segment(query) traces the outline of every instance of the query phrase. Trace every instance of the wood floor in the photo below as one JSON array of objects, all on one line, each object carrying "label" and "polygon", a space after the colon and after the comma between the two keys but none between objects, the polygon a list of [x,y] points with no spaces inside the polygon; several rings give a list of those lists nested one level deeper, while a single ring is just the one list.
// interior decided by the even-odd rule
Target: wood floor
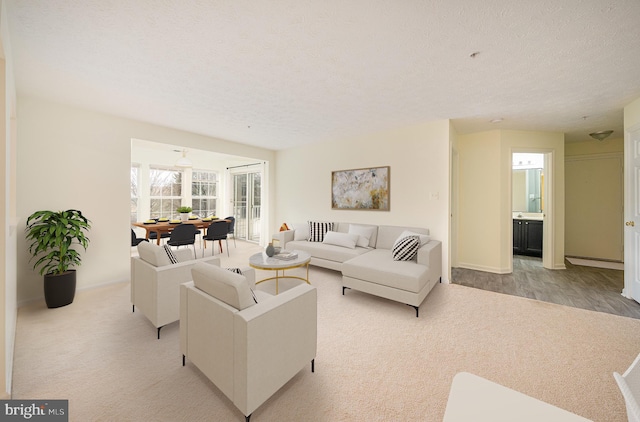
[{"label": "wood floor", "polygon": [[606,269],[574,265],[565,260],[567,270],[550,270],[543,268],[541,259],[523,256],[514,256],[513,269],[513,274],[497,274],[458,268],[452,268],[452,283],[486,290],[591,310],[640,319],[640,304],[621,295],[624,284],[624,272],[620,270]]}]

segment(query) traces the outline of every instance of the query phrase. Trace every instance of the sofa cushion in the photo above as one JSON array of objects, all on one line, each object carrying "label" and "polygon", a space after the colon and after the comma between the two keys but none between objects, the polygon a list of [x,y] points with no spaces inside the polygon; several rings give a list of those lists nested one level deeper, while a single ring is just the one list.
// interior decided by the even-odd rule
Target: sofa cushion
[{"label": "sofa cushion", "polygon": [[397,240],[399,240],[405,237],[410,236],[416,236],[418,237],[420,242],[420,246],[422,246],[426,244],[430,241],[430,236],[427,234],[423,234],[408,230],[404,230],[400,235]]},{"label": "sofa cushion", "polygon": [[352,249],[319,242],[297,241],[287,242],[287,250],[300,250],[308,253],[314,258],[342,263],[343,262],[370,251],[370,249],[357,247]]},{"label": "sofa cushion", "polygon": [[144,261],[154,266],[159,267],[170,265],[172,263],[164,248],[160,246],[153,244],[150,242],[141,242],[137,247],[138,253],[140,258]]},{"label": "sofa cushion", "polygon": [[245,277],[214,265],[210,265],[203,263],[196,263],[191,271],[193,278],[194,286],[212,296],[234,308],[240,310],[247,308],[255,304],[254,298],[248,283]]},{"label": "sofa cushion", "polygon": [[428,267],[417,263],[413,261],[394,261],[391,255],[391,251],[387,249],[373,249],[366,253],[347,261],[342,264],[342,272],[343,276],[364,280],[373,283],[408,291],[414,293],[418,293],[426,284],[428,280]]},{"label": "sofa cushion", "polygon": [[416,258],[418,249],[420,245],[420,241],[418,236],[407,236],[398,239],[395,243],[392,249],[392,256],[394,261],[410,261]]},{"label": "sofa cushion", "polygon": [[343,233],[331,231],[328,231],[324,237],[323,243],[338,246],[350,248],[352,249],[356,247],[356,243],[358,242],[359,235],[355,234]]},{"label": "sofa cushion", "polygon": [[349,234],[355,234],[359,236],[359,238],[357,242],[357,246],[364,247],[369,247],[374,245],[371,244],[371,240],[377,228],[374,226],[366,226],[354,224],[349,224]]},{"label": "sofa cushion", "polygon": [[333,230],[333,222],[322,222],[308,221],[309,229],[309,242],[323,242],[326,232]]}]

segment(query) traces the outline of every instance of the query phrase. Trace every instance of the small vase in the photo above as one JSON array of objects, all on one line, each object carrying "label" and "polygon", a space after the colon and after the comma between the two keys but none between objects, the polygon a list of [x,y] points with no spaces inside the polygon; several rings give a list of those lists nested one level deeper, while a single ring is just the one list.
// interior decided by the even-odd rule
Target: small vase
[{"label": "small vase", "polygon": [[275,252],[274,247],[272,243],[269,243],[265,250],[265,254],[266,253],[268,257],[273,257],[273,256]]},{"label": "small vase", "polygon": [[189,214],[191,213],[180,213],[181,219],[183,221],[188,221],[189,219]]}]

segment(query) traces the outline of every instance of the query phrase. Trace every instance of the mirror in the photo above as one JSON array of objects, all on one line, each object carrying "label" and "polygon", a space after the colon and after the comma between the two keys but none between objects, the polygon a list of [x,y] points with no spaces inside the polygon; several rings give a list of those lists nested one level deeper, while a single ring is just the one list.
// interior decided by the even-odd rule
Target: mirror
[{"label": "mirror", "polygon": [[543,212],[544,207],[543,196],[544,177],[543,166],[544,154],[529,154],[513,153],[513,159],[512,182],[512,211],[516,212],[539,213]]}]

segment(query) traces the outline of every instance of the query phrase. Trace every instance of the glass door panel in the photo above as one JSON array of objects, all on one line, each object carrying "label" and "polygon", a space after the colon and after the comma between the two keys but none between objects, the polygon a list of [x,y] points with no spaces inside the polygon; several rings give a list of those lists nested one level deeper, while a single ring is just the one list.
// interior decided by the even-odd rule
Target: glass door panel
[{"label": "glass door panel", "polygon": [[260,242],[261,206],[261,174],[258,172],[250,173],[237,173],[233,175],[233,214],[236,219],[235,228],[235,236],[240,239],[248,240],[254,242]]}]

